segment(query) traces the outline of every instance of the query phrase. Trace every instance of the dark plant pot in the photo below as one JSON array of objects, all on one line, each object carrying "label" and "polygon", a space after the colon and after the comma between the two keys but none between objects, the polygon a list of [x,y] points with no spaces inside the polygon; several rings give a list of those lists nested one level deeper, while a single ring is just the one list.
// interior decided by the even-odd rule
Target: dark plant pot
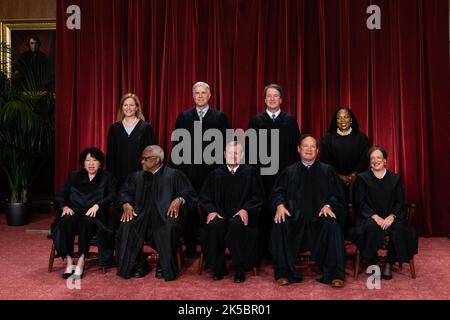
[{"label": "dark plant pot", "polygon": [[5,204],[5,209],[7,221],[8,226],[22,226],[27,224],[28,223],[28,219],[31,206],[30,203],[14,203],[12,204],[9,203]]}]

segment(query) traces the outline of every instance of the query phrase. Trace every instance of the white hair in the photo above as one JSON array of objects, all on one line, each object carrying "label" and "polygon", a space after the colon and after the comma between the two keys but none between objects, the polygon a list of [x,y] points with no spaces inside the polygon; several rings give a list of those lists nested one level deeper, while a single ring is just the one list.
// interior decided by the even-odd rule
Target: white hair
[{"label": "white hair", "polygon": [[162,148],[160,146],[156,145],[150,145],[145,148],[145,150],[149,150],[153,151],[154,155],[160,158],[161,162],[163,162],[164,158],[164,152]]},{"label": "white hair", "polygon": [[199,87],[203,87],[207,89],[209,91],[210,91],[210,87],[207,83],[200,81],[198,82],[196,82],[193,86],[192,90],[195,91],[196,88]]}]

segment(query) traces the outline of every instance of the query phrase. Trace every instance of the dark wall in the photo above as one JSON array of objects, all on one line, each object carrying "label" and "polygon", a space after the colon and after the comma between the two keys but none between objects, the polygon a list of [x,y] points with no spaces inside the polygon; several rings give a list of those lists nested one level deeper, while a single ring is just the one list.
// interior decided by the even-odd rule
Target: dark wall
[{"label": "dark wall", "polygon": [[[0,21],[12,19],[20,20],[31,19],[56,19],[56,4],[57,0],[0,0]],[[54,163],[48,163],[41,171],[30,191],[32,199],[37,200],[46,199],[52,197],[54,192]],[[0,202],[8,195],[7,179],[0,170]]]},{"label": "dark wall", "polygon": [[0,0],[0,20],[9,19],[56,19],[56,0]]}]

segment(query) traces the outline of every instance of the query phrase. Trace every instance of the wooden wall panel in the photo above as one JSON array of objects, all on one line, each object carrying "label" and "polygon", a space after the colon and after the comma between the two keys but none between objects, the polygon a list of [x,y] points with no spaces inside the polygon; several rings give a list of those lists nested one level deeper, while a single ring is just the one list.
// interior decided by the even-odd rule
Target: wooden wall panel
[{"label": "wooden wall panel", "polygon": [[56,0],[0,0],[0,20],[9,19],[56,19]]}]

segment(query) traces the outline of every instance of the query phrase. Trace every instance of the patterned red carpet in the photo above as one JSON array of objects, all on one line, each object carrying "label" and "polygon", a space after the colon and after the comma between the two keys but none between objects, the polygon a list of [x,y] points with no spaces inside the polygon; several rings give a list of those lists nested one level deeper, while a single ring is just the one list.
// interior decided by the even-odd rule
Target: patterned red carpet
[{"label": "patterned red carpet", "polygon": [[84,277],[81,281],[79,290],[74,283],[68,287],[61,275],[64,270],[64,265],[61,259],[55,261],[53,273],[47,272],[51,241],[46,238],[46,233],[52,220],[51,215],[37,215],[29,225],[22,227],[7,227],[3,213],[0,218],[0,299],[54,299],[63,300],[78,299],[101,300],[105,299],[142,300],[214,300],[219,299],[248,300],[300,300],[317,299],[340,300],[385,300],[408,299],[420,300],[433,299],[450,299],[450,240],[446,238],[420,238],[419,254],[415,258],[417,278],[411,279],[408,265],[404,265],[403,270],[396,270],[391,281],[382,281],[380,289],[368,290],[366,283],[369,275],[361,274],[356,281],[353,277],[352,259],[348,259],[346,286],[340,290],[314,281],[319,275],[311,262],[302,263],[300,267],[303,271],[304,279],[302,283],[281,287],[274,282],[271,266],[268,262],[260,268],[257,276],[247,273],[247,281],[241,284],[234,284],[232,271],[223,281],[216,282],[211,279],[211,273],[205,272],[201,275],[197,274],[198,258],[185,260],[181,276],[177,281],[167,282],[154,278],[154,265],[152,272],[144,278],[125,280],[116,276],[113,268],[104,275],[94,262],[87,264]]}]

